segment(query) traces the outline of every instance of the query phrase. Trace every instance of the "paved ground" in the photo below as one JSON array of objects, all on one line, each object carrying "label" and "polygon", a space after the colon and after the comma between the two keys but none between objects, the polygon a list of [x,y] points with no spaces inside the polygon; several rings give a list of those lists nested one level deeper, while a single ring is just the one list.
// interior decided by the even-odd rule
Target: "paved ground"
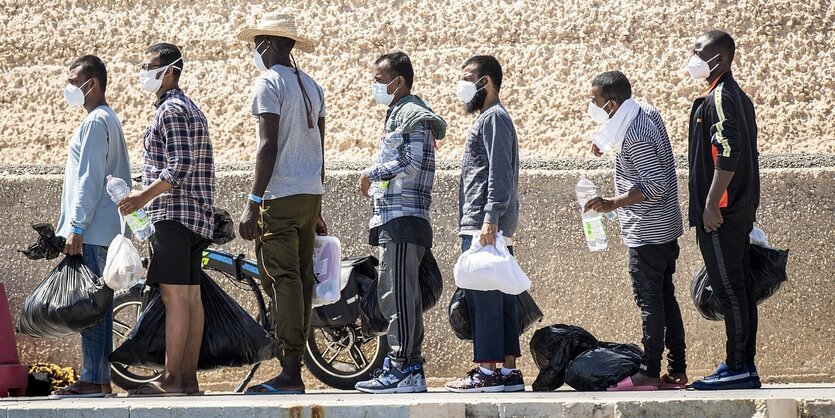
[{"label": "paved ground", "polygon": [[0,399],[0,418],[35,417],[200,417],[290,417],[294,418],[353,417],[430,417],[435,418],[458,417],[587,417],[603,418],[613,417],[761,417],[765,418],[812,417],[835,417],[835,385],[793,385],[767,385],[764,389],[716,392],[676,391],[629,393],[614,393],[559,391],[550,393],[484,394],[453,394],[438,390],[425,394],[383,395],[367,395],[350,392],[319,391],[301,396],[262,395],[248,396],[225,393],[212,393],[202,396],[167,398],[129,398],[122,396],[106,399],[69,400],[29,399]]}]

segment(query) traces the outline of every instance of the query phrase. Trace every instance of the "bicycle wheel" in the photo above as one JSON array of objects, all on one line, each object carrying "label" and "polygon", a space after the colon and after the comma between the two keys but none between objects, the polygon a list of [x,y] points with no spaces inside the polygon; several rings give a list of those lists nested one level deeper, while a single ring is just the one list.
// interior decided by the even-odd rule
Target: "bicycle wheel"
[{"label": "bicycle wheel", "polygon": [[357,382],[368,379],[373,371],[381,368],[389,349],[386,335],[367,337],[361,333],[359,323],[354,323],[346,326],[334,328],[311,328],[304,355],[305,364],[312,374],[322,382],[337,389],[352,390]]},{"label": "bicycle wheel", "polygon": [[[140,283],[128,289],[117,291],[114,296],[113,332],[114,348],[119,346],[127,337],[135,325],[147,302],[145,295],[146,290],[144,284]],[[111,382],[125,390],[135,389],[143,384],[157,379],[162,371],[138,367],[127,366],[116,363],[111,363]]]}]

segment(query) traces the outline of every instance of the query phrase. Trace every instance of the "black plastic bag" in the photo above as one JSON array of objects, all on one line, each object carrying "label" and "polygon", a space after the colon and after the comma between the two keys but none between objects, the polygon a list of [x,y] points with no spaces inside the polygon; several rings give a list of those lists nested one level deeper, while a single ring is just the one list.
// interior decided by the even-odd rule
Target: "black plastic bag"
[{"label": "black plastic bag", "polygon": [[[469,312],[468,304],[465,297],[464,289],[457,288],[452,297],[448,309],[448,315],[450,324],[454,334],[461,340],[472,340],[472,325]],[[543,314],[527,290],[517,295],[517,312],[520,335],[527,331],[534,323],[541,322]]]},{"label": "black plastic bag", "polygon": [[[750,265],[755,298],[759,304],[774,295],[788,279],[786,271],[789,251],[776,249],[753,244],[750,247]],[[719,300],[709,283],[708,277],[705,267],[703,266],[694,274],[690,287],[692,300],[700,314],[705,318],[711,320],[720,320],[724,318]]]},{"label": "black plastic bag", "polygon": [[787,267],[789,251],[776,249],[757,245],[751,245],[750,250],[750,263],[751,273],[754,285],[754,292],[758,305],[775,294],[787,280]]},{"label": "black plastic bag", "polygon": [[17,250],[32,260],[45,259],[49,260],[58,257],[62,252],[65,246],[65,238],[56,236],[52,225],[47,223],[32,224],[32,228],[37,231],[39,236],[36,242],[28,247],[24,250]]},{"label": "black plastic bag", "polygon": [[419,268],[419,279],[422,301],[422,311],[426,312],[437,304],[443,290],[443,279],[439,267],[435,258],[430,249],[426,249]]},{"label": "black plastic bag", "polygon": [[[201,279],[201,296],[205,317],[205,325],[197,369],[208,370],[225,367],[237,367],[256,364],[275,357],[276,343],[265,329],[257,322],[235,301],[222,290],[213,280],[204,273]],[[111,362],[138,367],[144,367],[158,370],[163,368],[165,359],[165,310],[158,290],[154,294],[125,342],[112,352],[109,358]]]},{"label": "black plastic bag", "polygon": [[569,364],[565,372],[565,383],[578,391],[604,391],[608,388],[615,385],[627,376],[631,376],[638,372],[641,358],[643,354],[642,350],[633,344],[621,344],[601,342],[598,347],[587,351],[576,358]]},{"label": "black plastic bag", "polygon": [[[387,333],[389,322],[381,312],[377,290],[378,280],[376,274],[374,280],[363,293],[360,305],[361,328],[364,335],[371,336],[378,336]],[[443,279],[435,258],[431,251],[427,249],[419,267],[419,281],[422,305],[422,311],[426,312],[437,304],[443,289]]]},{"label": "black plastic bag", "polygon": [[230,214],[226,211],[220,208],[214,207],[213,210],[214,213],[213,220],[214,225],[212,243],[218,245],[222,245],[232,241],[236,238],[234,222]]},{"label": "black plastic bag", "polygon": [[598,340],[586,330],[580,327],[562,324],[557,324],[541,328],[535,332],[530,342],[530,351],[534,361],[540,371],[532,385],[533,391],[554,391],[563,385],[566,368],[576,357],[588,350],[598,346]]},{"label": "black plastic bag", "polygon": [[379,280],[374,280],[367,291],[362,297],[360,304],[361,330],[364,335],[369,336],[379,336],[387,333],[389,323],[381,311],[379,304],[378,293],[377,288]]},{"label": "black plastic bag", "polygon": [[84,263],[81,255],[66,257],[58,264],[26,299],[17,322],[17,332],[37,338],[64,337],[80,332],[100,322],[105,316],[113,301],[113,291],[102,282]]}]

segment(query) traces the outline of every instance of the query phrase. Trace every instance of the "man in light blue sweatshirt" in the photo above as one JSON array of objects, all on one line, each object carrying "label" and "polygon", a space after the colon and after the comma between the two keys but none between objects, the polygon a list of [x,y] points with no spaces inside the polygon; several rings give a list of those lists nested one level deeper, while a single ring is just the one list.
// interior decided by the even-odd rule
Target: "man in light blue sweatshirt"
[{"label": "man in light blue sweatshirt", "polygon": [[[107,103],[105,96],[107,73],[104,63],[97,56],[87,55],[75,60],[70,66],[64,95],[70,108],[83,106],[88,113],[70,141],[64,179],[60,215],[56,235],[67,238],[64,253],[68,255],[82,255],[85,264],[97,275],[101,277],[106,257],[106,248],[120,231],[120,218],[116,206],[105,190],[107,174],[121,178],[131,185],[129,160],[121,123],[113,110]],[[76,383],[55,392],[59,397],[103,397],[111,392],[109,355],[112,350],[112,305],[110,311],[101,322],[81,332],[82,364],[80,377]]]}]

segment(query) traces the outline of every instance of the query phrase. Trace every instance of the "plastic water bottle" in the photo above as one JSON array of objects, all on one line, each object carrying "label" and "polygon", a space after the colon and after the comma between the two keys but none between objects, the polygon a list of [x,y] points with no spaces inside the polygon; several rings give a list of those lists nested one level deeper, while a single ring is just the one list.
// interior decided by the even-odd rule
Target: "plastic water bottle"
[{"label": "plastic water bottle", "polygon": [[[143,241],[152,235],[155,231],[153,226],[144,210],[141,208],[130,214],[124,216],[126,222],[137,239]],[[112,200],[117,204],[123,199],[128,196],[131,190],[123,179],[108,175],[106,189]]]},{"label": "plastic water bottle", "polygon": [[581,175],[576,187],[576,194],[580,208],[584,232],[588,246],[591,251],[599,251],[607,248],[608,244],[605,227],[602,215],[594,210],[584,211],[584,208],[587,202],[598,197],[596,187],[585,175]]}]

